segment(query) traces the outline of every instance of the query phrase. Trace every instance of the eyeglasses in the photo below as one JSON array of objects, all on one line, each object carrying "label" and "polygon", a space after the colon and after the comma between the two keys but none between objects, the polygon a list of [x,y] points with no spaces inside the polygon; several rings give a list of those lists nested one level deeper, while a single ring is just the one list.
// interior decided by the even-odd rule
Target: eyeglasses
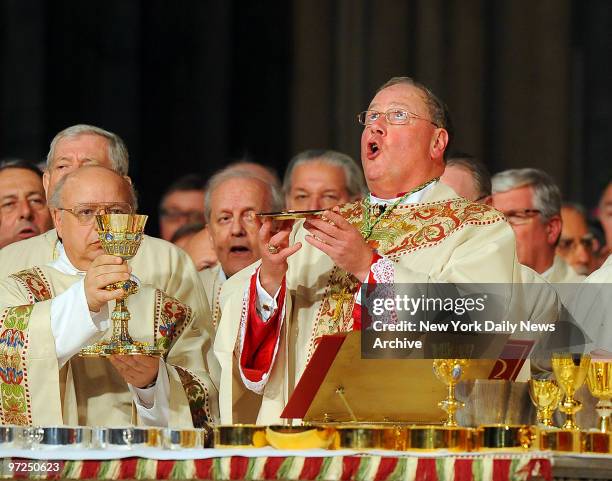
[{"label": "eyeglasses", "polygon": [[183,221],[186,223],[204,223],[205,220],[203,212],[193,211],[188,211],[170,210],[162,208],[160,211],[160,216],[166,220],[172,222],[176,222]]},{"label": "eyeglasses", "polygon": [[529,223],[535,217],[541,213],[541,211],[537,209],[518,209],[505,212],[504,213],[508,222],[512,225],[523,225]]},{"label": "eyeglasses", "polygon": [[121,203],[90,203],[76,204],[72,209],[62,208],[57,208],[57,210],[69,212],[76,217],[79,224],[83,226],[92,224],[96,215],[105,214],[131,214],[133,211],[132,206],[128,203]]},{"label": "eyeglasses", "polygon": [[587,252],[594,252],[595,250],[596,240],[592,234],[588,234],[579,239],[573,238],[562,238],[559,240],[558,247],[561,252],[565,253],[569,253],[575,251],[579,245],[583,247]]},{"label": "eyeglasses", "polygon": [[366,127],[379,120],[380,116],[384,115],[388,123],[394,125],[399,125],[410,124],[414,119],[423,120],[430,123],[436,127],[439,127],[439,125],[428,119],[408,111],[401,109],[393,109],[383,112],[372,110],[368,110],[361,112],[357,115],[358,122]]}]

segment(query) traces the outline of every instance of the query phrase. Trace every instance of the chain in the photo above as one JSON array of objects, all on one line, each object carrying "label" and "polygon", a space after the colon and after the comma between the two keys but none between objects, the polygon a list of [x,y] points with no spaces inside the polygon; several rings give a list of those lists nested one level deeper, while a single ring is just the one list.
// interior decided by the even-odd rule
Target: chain
[{"label": "chain", "polygon": [[370,213],[371,204],[369,195],[363,200],[363,224],[361,228],[361,233],[365,240],[368,240],[377,224],[382,220],[390,215],[397,206],[411,195],[423,189],[432,183],[438,181],[440,177],[436,177],[416,187],[403,195],[392,204],[389,206],[381,213],[373,219],[371,218]]}]

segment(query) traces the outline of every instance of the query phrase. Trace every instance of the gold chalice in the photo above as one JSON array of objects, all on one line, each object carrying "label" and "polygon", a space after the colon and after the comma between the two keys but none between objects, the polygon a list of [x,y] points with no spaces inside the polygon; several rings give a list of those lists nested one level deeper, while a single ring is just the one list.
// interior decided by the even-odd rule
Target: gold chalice
[{"label": "gold chalice", "polygon": [[612,383],[611,379],[612,375],[612,361],[591,361],[587,376],[587,383],[589,390],[594,397],[599,399],[596,406],[596,410],[600,417],[598,421],[599,430],[604,433],[610,431],[611,426],[610,421],[610,416],[612,413]]},{"label": "gold chalice", "polygon": [[465,404],[457,399],[455,394],[455,389],[460,380],[468,361],[465,359],[434,359],[433,364],[433,370],[436,377],[446,385],[448,389],[447,397],[437,405],[447,413],[447,417],[444,423],[444,426],[454,427],[458,425],[456,418],[456,413],[458,409],[463,408]]},{"label": "gold chalice", "polygon": [[572,430],[579,430],[579,426],[575,423],[575,415],[582,407],[582,403],[574,399],[574,394],[585,381],[588,371],[591,359],[589,355],[582,355],[579,364],[575,364],[572,353],[555,353],[552,357],[552,366],[557,382],[565,394],[565,398],[558,408],[566,415],[566,420],[561,429]]},{"label": "gold chalice", "polygon": [[[124,296],[117,300],[111,316],[113,327],[112,337],[81,349],[80,355],[88,357],[105,357],[113,354],[132,355],[148,355],[159,356],[163,354],[163,350],[143,342],[133,341],[128,330],[128,322],[131,318],[127,305],[127,297],[139,290],[136,282],[130,279],[109,285],[105,288],[110,291],[123,288]],[[95,216],[101,245],[105,253],[120,257],[125,261],[131,259],[137,252],[143,238],[144,227],[148,216],[133,214],[104,214]]]},{"label": "gold chalice", "polygon": [[553,380],[535,379],[529,379],[529,391],[530,397],[537,410],[537,421],[538,425],[548,427],[554,426],[552,420],[552,415],[557,408],[561,399],[561,391],[557,382]]}]

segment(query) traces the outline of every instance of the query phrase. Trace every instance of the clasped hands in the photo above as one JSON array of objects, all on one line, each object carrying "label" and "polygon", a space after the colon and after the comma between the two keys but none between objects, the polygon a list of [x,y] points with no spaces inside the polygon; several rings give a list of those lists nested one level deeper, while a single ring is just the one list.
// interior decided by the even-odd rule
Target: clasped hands
[{"label": "clasped hands", "polygon": [[[118,282],[124,281],[130,278],[131,269],[125,261],[119,257],[111,255],[104,254],[97,257],[92,263],[86,274],[84,281],[85,295],[90,312],[97,312],[110,301],[122,298],[125,294],[123,289],[106,290],[106,286]],[[157,377],[159,366],[159,361],[157,357],[142,355],[112,355],[109,360],[126,382],[141,389],[153,382]]]},{"label": "clasped hands", "polygon": [[[370,268],[373,251],[368,245],[357,228],[351,224],[339,214],[339,210],[336,206],[333,210],[327,210],[319,217],[307,219],[304,226],[309,233],[305,238],[308,243],[328,255],[338,266],[354,275],[360,281],[366,278]],[[302,244],[298,242],[289,247],[289,237],[294,221],[284,221],[277,232],[272,233],[272,225],[270,219],[265,219],[259,232],[259,241],[262,258],[262,264],[260,272],[260,281],[263,288],[273,297],[276,293],[288,268],[287,259],[301,248]]]}]

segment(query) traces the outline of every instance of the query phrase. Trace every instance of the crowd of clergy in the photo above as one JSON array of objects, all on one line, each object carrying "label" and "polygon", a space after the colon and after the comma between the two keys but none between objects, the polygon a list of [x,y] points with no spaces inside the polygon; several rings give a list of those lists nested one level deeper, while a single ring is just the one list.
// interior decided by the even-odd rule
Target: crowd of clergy
[{"label": "crowd of clergy", "polygon": [[[39,164],[8,158],[0,166],[0,423],[24,425],[134,425],[198,427],[240,422],[281,423],[280,415],[323,335],[361,329],[360,285],[382,283],[506,283],[514,303],[526,283],[612,283],[612,263],[606,261],[612,244],[612,181],[602,193],[599,204],[588,208],[564,198],[550,174],[535,168],[510,169],[491,175],[485,161],[452,149],[453,130],[447,106],[427,87],[407,77],[395,77],[382,86],[356,118],[363,127],[360,162],[335,150],[309,150],[296,154],[287,164],[282,180],[273,168],[246,160],[231,163],[207,179],[196,173],[176,179],[159,199],[159,238],[146,235],[136,256],[128,262],[103,252],[96,229],[95,214],[139,213],[137,188],[130,179],[128,148],[119,136],[98,126],[80,124],[67,127],[52,138],[45,163]],[[105,358],[79,357],[80,349],[113,334],[110,314],[116,300],[125,296],[122,289],[108,290],[105,286],[132,278],[139,290],[128,298],[131,337],[164,348],[163,356],[115,355]],[[605,357],[612,349],[612,324],[595,316],[581,328],[593,343],[588,349]],[[288,210],[322,210],[323,214],[302,220],[272,221],[256,214]],[[548,315],[563,302],[548,299],[536,308]]]}]

